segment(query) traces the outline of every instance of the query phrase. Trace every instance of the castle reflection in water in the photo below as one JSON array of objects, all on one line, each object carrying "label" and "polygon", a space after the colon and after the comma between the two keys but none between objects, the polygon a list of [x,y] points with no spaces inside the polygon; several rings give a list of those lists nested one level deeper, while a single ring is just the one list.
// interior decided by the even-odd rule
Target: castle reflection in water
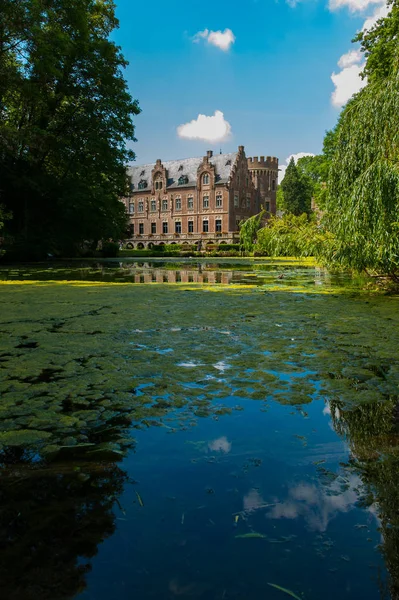
[{"label": "castle reflection in water", "polygon": [[167,269],[163,266],[158,268],[149,263],[137,264],[133,267],[120,262],[120,267],[123,271],[124,277],[128,276],[129,280],[135,283],[167,283],[171,284],[178,283],[226,284],[230,284],[233,280],[233,270],[216,271],[211,269],[204,268],[204,265],[191,265],[190,268],[180,269]]}]

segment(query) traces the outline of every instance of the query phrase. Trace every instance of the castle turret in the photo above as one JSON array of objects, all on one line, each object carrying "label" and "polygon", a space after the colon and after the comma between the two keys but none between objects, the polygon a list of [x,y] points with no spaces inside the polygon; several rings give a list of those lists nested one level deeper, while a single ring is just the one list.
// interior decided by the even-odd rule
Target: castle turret
[{"label": "castle turret", "polygon": [[274,214],[276,213],[276,193],[278,181],[278,158],[267,156],[266,159],[263,155],[259,157],[248,158],[248,169],[250,172],[255,186],[259,191],[261,204],[269,213]]}]

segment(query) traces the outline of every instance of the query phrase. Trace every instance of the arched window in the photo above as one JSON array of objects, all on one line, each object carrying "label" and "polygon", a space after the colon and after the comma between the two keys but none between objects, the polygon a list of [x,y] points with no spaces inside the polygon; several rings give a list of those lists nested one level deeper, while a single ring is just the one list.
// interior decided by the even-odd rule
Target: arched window
[{"label": "arched window", "polygon": [[208,185],[209,183],[209,174],[207,173],[206,172],[203,176],[203,183],[204,185]]}]

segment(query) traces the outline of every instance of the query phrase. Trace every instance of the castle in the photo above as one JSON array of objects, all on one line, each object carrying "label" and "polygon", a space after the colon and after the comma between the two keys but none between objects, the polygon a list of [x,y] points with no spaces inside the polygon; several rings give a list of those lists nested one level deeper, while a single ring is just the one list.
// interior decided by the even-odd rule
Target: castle
[{"label": "castle", "polygon": [[274,157],[246,158],[243,146],[239,146],[236,153],[215,155],[210,151],[202,158],[192,158],[162,163],[159,158],[155,164],[129,167],[128,174],[130,181],[130,194],[122,199],[129,217],[129,237],[127,247],[139,249],[168,244],[222,244],[239,242],[239,223],[258,213],[263,207],[268,215],[276,214],[276,193],[278,177],[278,159]]}]

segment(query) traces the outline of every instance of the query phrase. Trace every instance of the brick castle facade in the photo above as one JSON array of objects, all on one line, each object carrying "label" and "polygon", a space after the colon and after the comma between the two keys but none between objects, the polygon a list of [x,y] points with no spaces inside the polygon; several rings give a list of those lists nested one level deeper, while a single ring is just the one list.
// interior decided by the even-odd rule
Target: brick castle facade
[{"label": "brick castle facade", "polygon": [[159,158],[155,164],[130,167],[128,173],[130,180],[130,195],[122,199],[129,217],[129,236],[127,246],[133,248],[150,248],[154,246],[168,244],[216,244],[237,242],[239,238],[239,223],[258,213],[263,207],[269,215],[276,213],[276,193],[278,177],[278,159],[274,157],[246,158],[243,145],[235,153],[213,155],[211,150],[202,158],[192,158],[162,163]]}]

